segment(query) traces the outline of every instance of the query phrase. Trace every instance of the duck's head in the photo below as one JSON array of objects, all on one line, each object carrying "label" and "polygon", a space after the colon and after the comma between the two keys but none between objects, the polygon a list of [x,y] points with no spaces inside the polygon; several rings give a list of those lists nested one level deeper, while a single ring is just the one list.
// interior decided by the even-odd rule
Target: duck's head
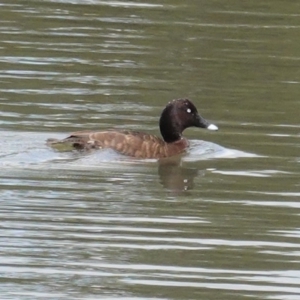
[{"label": "duck's head", "polygon": [[182,133],[186,128],[191,127],[196,127],[205,128],[209,130],[218,130],[218,127],[215,125],[210,123],[206,120],[198,113],[197,109],[192,102],[188,99],[177,99],[168,103],[162,112],[159,123],[162,136],[165,141],[169,143],[174,142],[181,139]]}]

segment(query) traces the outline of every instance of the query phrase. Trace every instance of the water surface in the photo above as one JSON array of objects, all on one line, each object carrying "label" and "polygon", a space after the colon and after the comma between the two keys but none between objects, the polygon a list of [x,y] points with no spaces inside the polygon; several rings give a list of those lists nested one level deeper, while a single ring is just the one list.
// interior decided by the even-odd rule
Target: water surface
[{"label": "water surface", "polygon": [[[252,299],[296,300],[300,298],[299,241],[300,190],[299,61],[299,7],[296,1],[190,1],[186,2],[170,0],[160,2],[122,1],[70,1],[66,0],[22,1],[11,0],[0,3],[0,127],[2,146],[0,152],[0,245],[1,299]],[[220,130],[215,133],[191,127],[184,133],[192,142],[189,151],[178,158],[159,162],[138,160],[124,157],[110,150],[89,153],[57,152],[44,145],[47,138],[62,137],[75,130],[114,128],[140,130],[159,135],[158,120],[161,111],[169,100],[182,97],[191,98],[203,116],[217,125]]]}]

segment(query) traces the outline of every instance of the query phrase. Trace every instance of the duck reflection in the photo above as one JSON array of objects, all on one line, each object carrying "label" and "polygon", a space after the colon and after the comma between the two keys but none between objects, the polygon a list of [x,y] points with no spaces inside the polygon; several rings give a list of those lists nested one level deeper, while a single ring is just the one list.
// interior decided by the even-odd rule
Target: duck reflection
[{"label": "duck reflection", "polygon": [[177,193],[181,193],[193,189],[194,185],[194,178],[202,173],[196,168],[189,167],[183,166],[182,161],[180,157],[173,157],[171,158],[163,159],[159,160],[158,172],[161,184],[167,189],[173,192]]}]

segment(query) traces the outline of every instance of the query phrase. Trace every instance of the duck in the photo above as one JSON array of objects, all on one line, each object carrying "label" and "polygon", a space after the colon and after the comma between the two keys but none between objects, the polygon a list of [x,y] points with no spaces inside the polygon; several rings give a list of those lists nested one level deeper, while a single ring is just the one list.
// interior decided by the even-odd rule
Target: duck
[{"label": "duck", "polygon": [[184,153],[189,148],[189,141],[181,135],[185,129],[191,127],[197,127],[215,131],[219,129],[217,126],[209,122],[199,114],[196,107],[191,100],[182,98],[170,101],[162,111],[159,121],[159,126],[162,138],[154,135],[138,131],[124,130],[116,130],[92,131],[86,130],[72,133],[67,137],[61,140],[57,139],[48,139],[46,143],[50,147],[58,149],[62,146],[67,146],[68,150],[86,150],[110,148],[123,155],[136,158],[147,159],[158,159],[170,157]]}]

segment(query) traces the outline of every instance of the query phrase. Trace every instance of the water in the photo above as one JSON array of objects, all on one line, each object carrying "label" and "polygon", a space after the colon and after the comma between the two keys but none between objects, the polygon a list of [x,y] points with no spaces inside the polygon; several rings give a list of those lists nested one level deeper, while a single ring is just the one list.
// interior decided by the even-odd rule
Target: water
[{"label": "water", "polygon": [[[0,152],[0,274],[0,299],[265,299],[294,300],[300,298],[299,243],[300,186],[299,119],[299,6],[296,1],[187,1],[140,2],[136,1],[21,1],[11,0],[0,3],[0,122],[2,146]],[[184,133],[191,141],[191,148],[183,157],[159,162],[138,160],[124,157],[110,150],[88,153],[56,152],[45,145],[46,138],[63,137],[75,130],[116,128],[140,130],[159,135],[158,120],[161,110],[169,100],[181,97],[191,98],[203,116],[220,127],[217,133],[194,128],[189,129]]]}]

